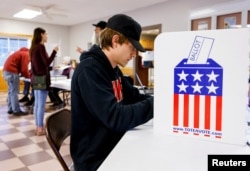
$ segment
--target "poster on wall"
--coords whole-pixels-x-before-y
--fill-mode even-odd
[[[206,21],[202,21],[198,22],[198,30],[208,30],[208,22]]]
[[[225,17],[224,22],[224,29],[226,29],[235,28],[236,24],[236,17]]]
[[[248,86],[247,82],[249,73],[248,71],[249,57],[249,41],[250,37],[249,30],[245,29],[226,29],[224,30],[212,30],[204,31],[180,32],[164,33],[157,37],[155,44],[155,56],[157,56],[155,63],[155,84],[154,95],[155,99],[154,132],[160,133],[218,142],[237,144],[244,144],[246,139],[245,129],[246,129],[247,104],[248,100],[247,98]]]

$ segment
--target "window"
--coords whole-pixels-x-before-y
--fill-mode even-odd
[[[31,36],[27,36],[9,35],[0,35],[0,66],[1,68],[4,64],[9,55],[15,51],[22,47],[29,47],[30,45],[30,40]]]

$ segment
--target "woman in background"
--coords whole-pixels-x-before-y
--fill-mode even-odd
[[[50,86],[51,81],[50,80],[50,68],[49,70],[50,65],[54,59],[58,50],[58,47],[56,46],[49,57],[46,51],[45,45],[44,45],[47,41],[47,35],[46,31],[42,28],[36,28],[34,31],[30,50],[31,64],[31,83],[33,86],[34,80],[34,76],[37,76],[46,75],[46,89],[43,90],[39,89],[34,89],[35,102],[34,107],[34,114],[36,127],[35,134],[39,136],[44,135],[45,131],[44,126],[44,120],[45,106],[48,93]]]

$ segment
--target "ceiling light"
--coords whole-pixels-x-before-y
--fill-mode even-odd
[[[41,10],[37,10],[23,9],[23,10],[13,15],[14,17],[19,18],[27,19],[31,19],[37,16],[42,14]]]

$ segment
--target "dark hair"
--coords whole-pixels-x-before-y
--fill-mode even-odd
[[[101,48],[105,49],[109,49],[109,47],[112,47],[112,39],[114,35],[118,35],[119,37],[119,44],[121,44],[125,43],[129,41],[128,38],[127,38],[122,34],[114,30],[109,28],[105,28],[105,29],[101,31],[100,36],[100,44]]]
[[[35,29],[34,30],[33,36],[30,49],[30,57],[32,57],[31,53],[36,45],[40,43],[42,40],[42,34],[43,34],[47,31],[44,29],[39,27]]]

